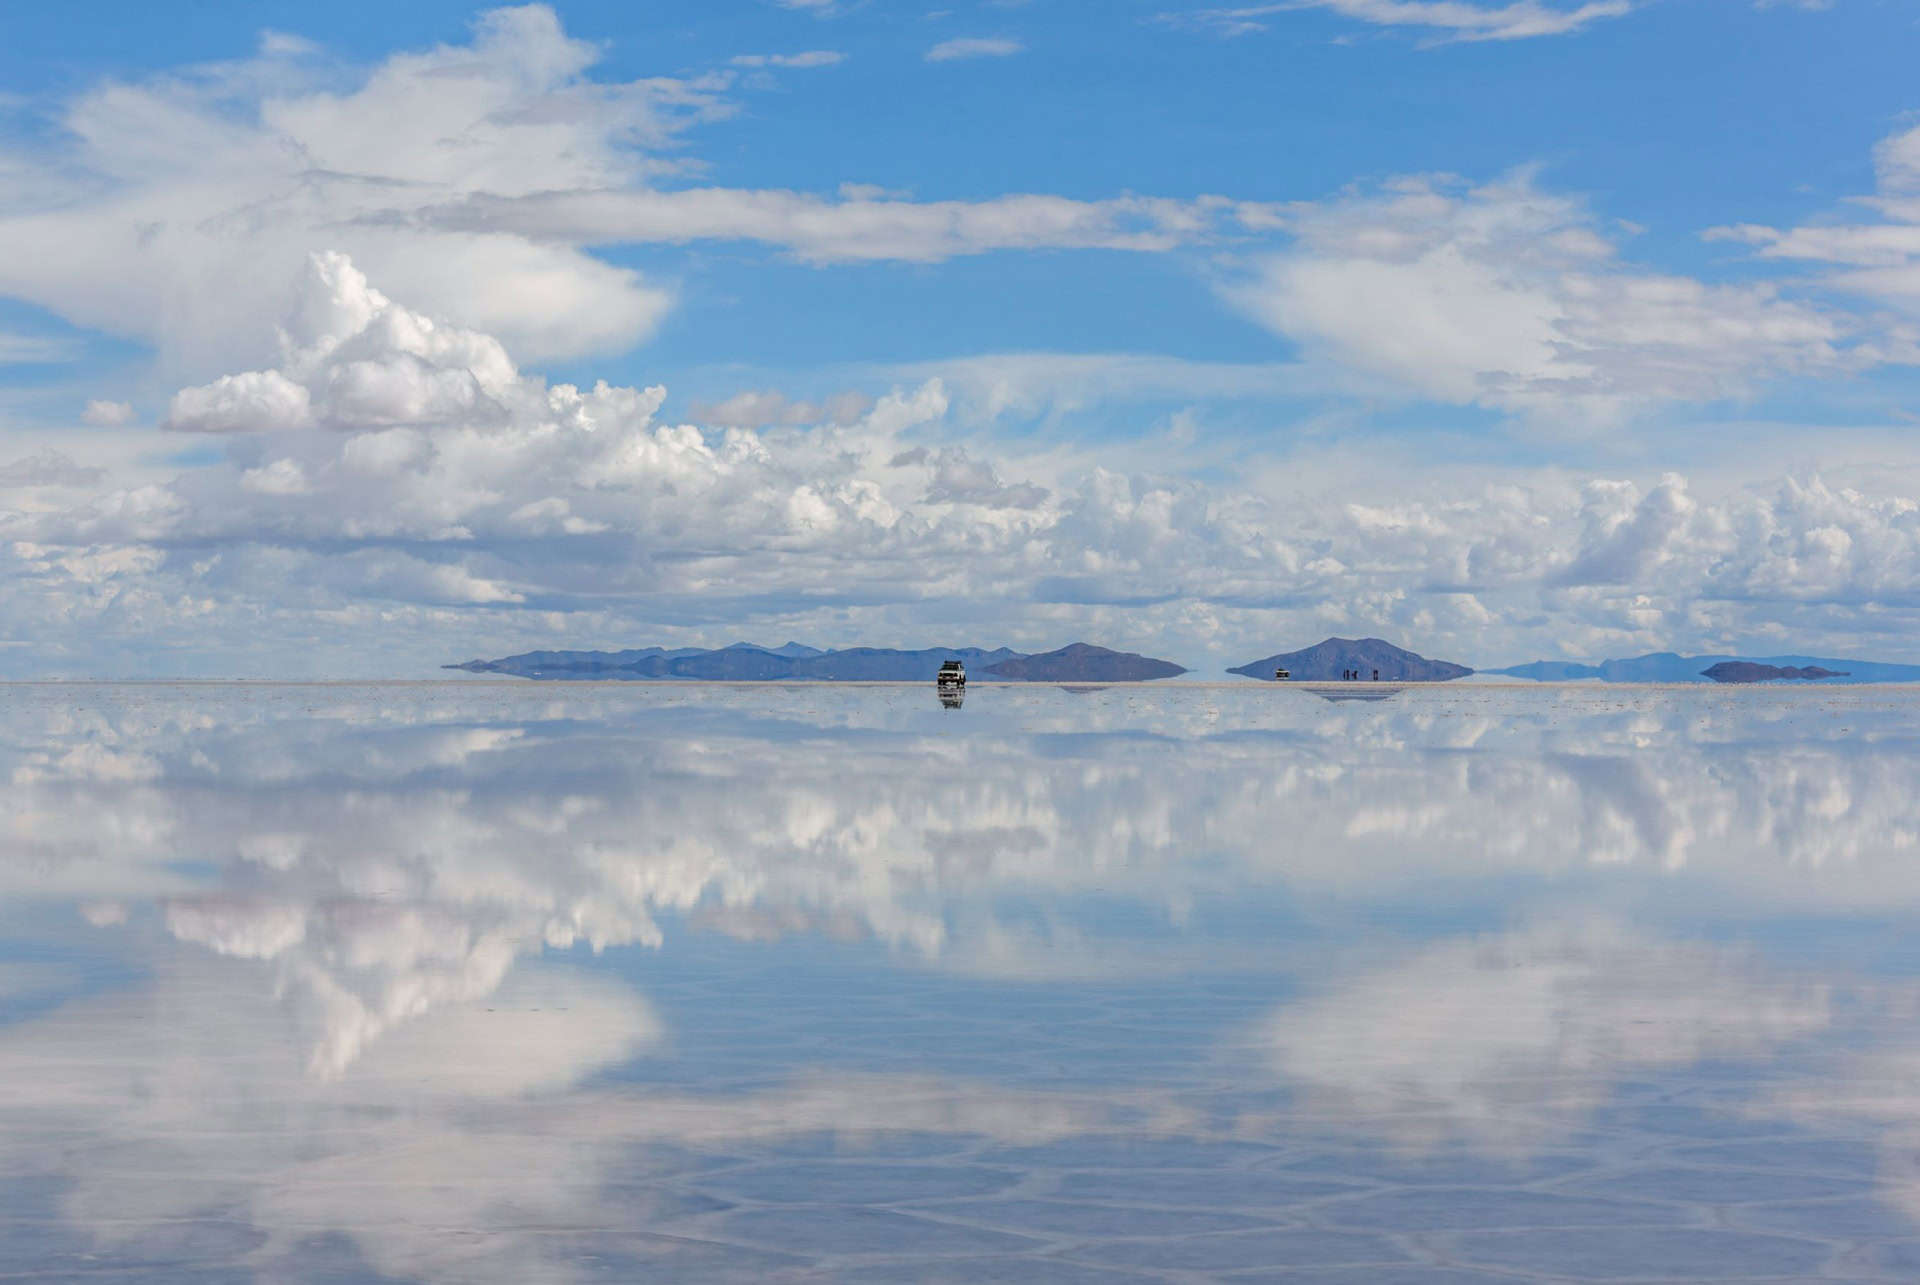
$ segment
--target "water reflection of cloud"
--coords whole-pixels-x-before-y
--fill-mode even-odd
[[[1662,941],[1609,922],[1592,922],[1452,940],[1334,982],[1321,995],[1273,1010],[1253,1032],[1253,1045],[1285,1081],[1305,1087],[1312,1113],[1352,1117],[1410,1144],[1464,1141],[1523,1152],[1578,1127],[1628,1076],[1718,1058],[1754,1058],[1827,1029],[1833,1017],[1829,986],[1817,981],[1772,974],[1747,950],[1705,943]]]
[[[1358,1125],[1396,1140],[1515,1152],[1574,1129],[1627,1083],[1715,1059],[1761,1059],[1837,1036],[1851,1011],[1898,1002],[1900,984],[1827,980],[1766,961],[1760,945],[1684,939],[1687,905],[1851,916],[1920,898],[1920,763],[1897,700],[1812,692],[1795,704],[1704,695],[1407,693],[1388,706],[1359,707],[1218,692],[980,693],[956,719],[914,692],[381,689],[107,689],[20,701],[0,713],[0,893],[17,906],[74,902],[64,921],[141,959],[151,982],[122,992],[62,982],[0,1029],[0,1166],[47,1176],[74,1222],[110,1246],[140,1220],[225,1218],[269,1237],[256,1260],[270,1267],[319,1229],[351,1228],[368,1271],[462,1279],[566,1279],[555,1245],[611,1229],[681,1229],[708,1215],[653,1186],[647,1166],[704,1163],[801,1135],[915,1131],[1026,1143],[1102,1130],[1220,1139]],[[673,1046],[654,1008],[604,971],[552,966],[549,951],[674,948],[682,932],[853,943],[866,968],[888,966],[872,946],[991,985],[1215,972],[1258,978],[1259,1002],[1294,992],[1253,1033],[1264,1074],[1228,1107],[1203,1086],[1038,1090],[949,1075],[826,1074],[778,1046],[729,1083],[692,1089],[618,1083]],[[1120,1012],[1150,1057],[1218,1038],[1207,1014]],[[1851,1066],[1861,1112],[1897,1131],[1916,1116],[1895,1082],[1912,1064]],[[1207,906],[1286,910],[1232,941],[1208,936]],[[997,1058],[966,1045],[988,1018],[943,1030],[965,1075],[992,1078]],[[1627,929],[1595,908],[1655,911]],[[1466,937],[1467,924],[1534,923]]]
[[[394,688],[330,691],[132,688],[19,703],[0,716],[0,887],[14,896],[83,896],[100,905],[158,895],[174,935],[220,953],[267,962],[289,1002],[316,1019],[315,1066],[338,1071],[377,1035],[441,1005],[485,996],[522,959],[551,948],[661,943],[660,916],[688,914],[747,933],[833,930],[996,975],[1098,971],[1099,955],[1133,959],[1066,908],[1078,896],[1134,899],[1174,922],[1200,899],[1244,897],[1250,889],[1387,896],[1430,880],[1682,878],[1723,900],[1840,908],[1920,898],[1920,870],[1907,859],[1920,833],[1920,771],[1898,703],[1847,692],[1783,704],[1706,695],[1414,692],[1392,706],[1353,709],[1225,691],[1107,692],[1073,698],[997,690],[961,725],[892,690],[738,692],[647,689],[610,695]],[[1062,911],[1044,937],[993,912],[1006,896],[1053,901]],[[181,863],[213,863],[223,890],[192,889]]]
[[[350,1152],[402,1160],[410,1148],[437,1146],[450,1118],[482,1101],[520,1101],[576,1083],[593,1068],[626,1059],[660,1039],[659,1023],[645,1003],[620,984],[562,970],[525,969],[501,989],[492,1007],[443,1010],[379,1043],[344,1076],[321,1080],[305,1073],[296,1032],[258,976],[190,954],[163,963],[147,986],[90,997],[8,1028],[0,1045],[0,1163],[9,1172],[31,1171],[60,1191],[64,1215],[107,1249],[158,1220],[221,1218],[259,1226],[283,1237],[302,1234],[286,1208],[312,1202],[314,1189],[339,1181],[338,1167]],[[397,1171],[376,1189],[333,1195],[369,1203],[363,1212],[378,1223],[373,1206],[408,1207],[406,1180]],[[517,1183],[537,1192],[542,1179],[503,1165],[488,1170],[490,1191]]]
[[[580,1249],[597,1235],[671,1233],[722,1206],[659,1186],[662,1175],[737,1161],[737,1152],[814,1134],[841,1137],[852,1150],[874,1135],[945,1134],[982,1142],[1031,1143],[1127,1124],[1151,1132],[1193,1130],[1196,1113],[1151,1098],[1007,1089],[927,1075],[802,1076],[759,1089],[709,1092],[590,1083],[598,1073],[659,1048],[665,1034],[652,1008],[619,981],[577,970],[536,965],[519,968],[483,1003],[446,1004],[387,1034],[336,1076],[307,1074],[301,1036],[257,977],[220,960],[183,951],[164,962],[144,987],[80,1000],[7,1028],[0,1040],[0,1173],[31,1175],[108,1264],[157,1225],[244,1229],[259,1241],[248,1260],[268,1274],[299,1263],[316,1232],[345,1228],[369,1270],[405,1278],[490,1281],[571,1280],[593,1274]],[[686,1243],[718,1254],[726,1247],[696,1238]]]

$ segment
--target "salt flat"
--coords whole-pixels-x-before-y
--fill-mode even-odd
[[[12,685],[0,689],[0,1274],[187,1280],[1252,1280],[1256,1281],[1907,1280],[1920,1259],[1916,1007],[1920,1005],[1920,691],[1893,687],[1727,689],[1454,684],[1330,702],[1302,685],[984,686],[946,710],[929,686],[455,683]]]

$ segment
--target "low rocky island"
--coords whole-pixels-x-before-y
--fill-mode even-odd
[[[1286,669],[1293,681],[1340,681],[1351,673],[1369,681],[1377,676],[1380,681],[1447,681],[1472,675],[1472,668],[1449,662],[1429,659],[1377,638],[1353,639],[1329,638],[1311,647],[1275,655],[1231,669],[1227,672],[1272,681],[1277,669]]]
[[[1785,680],[1814,680],[1851,676],[1844,671],[1835,671],[1816,666],[1780,666],[1744,661],[1728,661],[1716,664],[1701,672],[1704,676],[1718,683],[1738,684]]]
[[[478,674],[499,674],[547,681],[683,679],[697,681],[930,681],[945,660],[960,660],[976,677],[1012,681],[1063,682],[1125,682],[1171,677],[1188,671],[1171,662],[1082,643],[1041,654],[973,647],[903,650],[872,648],[823,650],[791,642],[775,649],[740,643],[718,649],[653,647],[620,651],[535,651],[493,660],[474,660],[444,667]]]
[[[1176,676],[1189,671],[1174,663],[1131,653],[1118,652],[1084,643],[1076,643],[1052,652],[1010,659],[988,666],[984,671],[988,676],[1005,679],[1047,682],[1096,682],[1143,681]]]
[[[1634,658],[1605,660],[1597,662],[1540,661],[1484,672],[1538,681],[1557,682],[1592,680],[1620,683],[1681,683],[1769,681],[1775,678],[1843,678],[1852,683],[1920,682],[1920,666],[1898,663],[1800,655],[1770,656],[1706,655],[1686,656],[1673,652],[1658,652]],[[1778,671],[1758,678],[1718,678],[1715,671],[1738,674],[1753,671]]]

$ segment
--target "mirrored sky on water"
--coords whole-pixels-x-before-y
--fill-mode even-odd
[[[1914,1279],[1920,1260],[1920,691],[1414,687],[1378,701],[1324,701],[1305,689],[984,687],[945,710],[930,687],[443,684],[374,686],[14,685],[0,694],[0,1277],[205,1281],[874,1280],[1428,1282]]]

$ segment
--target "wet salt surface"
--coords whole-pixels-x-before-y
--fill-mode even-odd
[[[1903,689],[1410,688],[1378,702],[1331,702],[1288,688],[985,688],[951,711],[919,687],[458,685],[0,686],[0,1278],[169,1281],[651,1280],[1432,1282],[1909,1280],[1920,1271],[1920,693]]]

